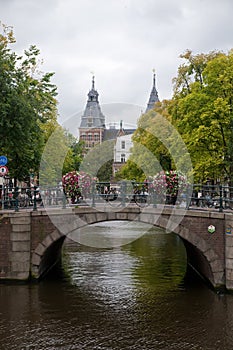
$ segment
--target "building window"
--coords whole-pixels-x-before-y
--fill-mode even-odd
[[[121,149],[125,149],[125,141],[121,141]]]
[[[121,163],[125,163],[125,154],[121,154]]]
[[[92,139],[92,134],[90,133],[88,133],[88,140],[91,141]]]
[[[94,135],[94,139],[95,141],[99,141],[100,139],[99,134],[95,133]]]

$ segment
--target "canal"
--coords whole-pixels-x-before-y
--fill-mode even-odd
[[[76,350],[150,350],[155,349],[172,350],[192,350],[233,350],[233,295],[215,294],[199,279],[192,275],[185,279],[186,265],[186,253],[182,242],[176,235],[157,228],[151,228],[138,238],[134,222],[120,227],[118,222],[90,225],[83,236],[83,244],[67,242],[64,246],[62,268],[45,280],[37,284],[0,284],[0,350],[40,350],[45,349]],[[119,227],[132,238],[130,243],[122,245],[111,243],[119,241]],[[99,247],[90,242],[106,242],[106,247]]]

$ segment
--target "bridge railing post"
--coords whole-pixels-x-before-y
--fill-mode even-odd
[[[186,195],[186,210],[189,210],[190,203],[192,200],[192,194],[193,190],[191,186],[189,185],[187,186]]]
[[[219,185],[219,212],[223,212],[223,196],[222,185]]]
[[[126,183],[127,182],[123,181],[121,183],[121,192],[120,190],[121,194],[121,203],[122,207],[125,207],[126,203],[126,192],[127,188]]]
[[[157,208],[157,194],[154,188],[152,188],[152,194],[151,192],[152,200],[153,208]]]
[[[96,205],[95,201],[96,191],[96,181],[93,181],[92,184],[92,192],[91,190],[92,198],[92,207],[95,207]]]
[[[16,185],[15,190],[15,212],[18,212],[19,210],[19,202],[18,198],[19,194],[19,189]]]
[[[66,203],[67,199],[65,191],[63,189],[62,198],[62,209],[66,209]]]
[[[37,198],[36,197],[37,193],[36,186],[34,186],[33,191],[33,211],[36,211],[37,209]]]

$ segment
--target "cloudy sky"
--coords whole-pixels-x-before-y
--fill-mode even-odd
[[[97,0],[0,0],[0,21],[13,27],[17,42],[13,48],[19,55],[33,43],[41,50],[41,56],[44,61],[43,68],[45,72],[54,71],[55,75],[53,81],[58,87],[58,94],[60,122],[67,120],[72,116],[81,114],[85,107],[87,94],[91,86],[91,77],[94,72],[101,105],[122,104],[136,105],[145,110],[152,84],[152,69],[155,68],[157,76],[157,88],[161,100],[172,96],[172,78],[176,76],[178,66],[183,62],[178,56],[187,49],[191,49],[194,53],[207,52],[214,50],[222,50],[226,52],[233,47],[233,0]],[[116,116],[106,115],[107,122],[113,122]],[[135,115],[124,122],[136,123]],[[122,120],[122,115],[117,118]]]

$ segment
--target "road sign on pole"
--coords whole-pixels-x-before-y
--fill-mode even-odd
[[[6,156],[2,155],[1,157],[0,155],[0,166],[5,166],[7,164],[8,160]]]
[[[8,172],[8,168],[5,166],[0,166],[0,176],[5,176]]]

